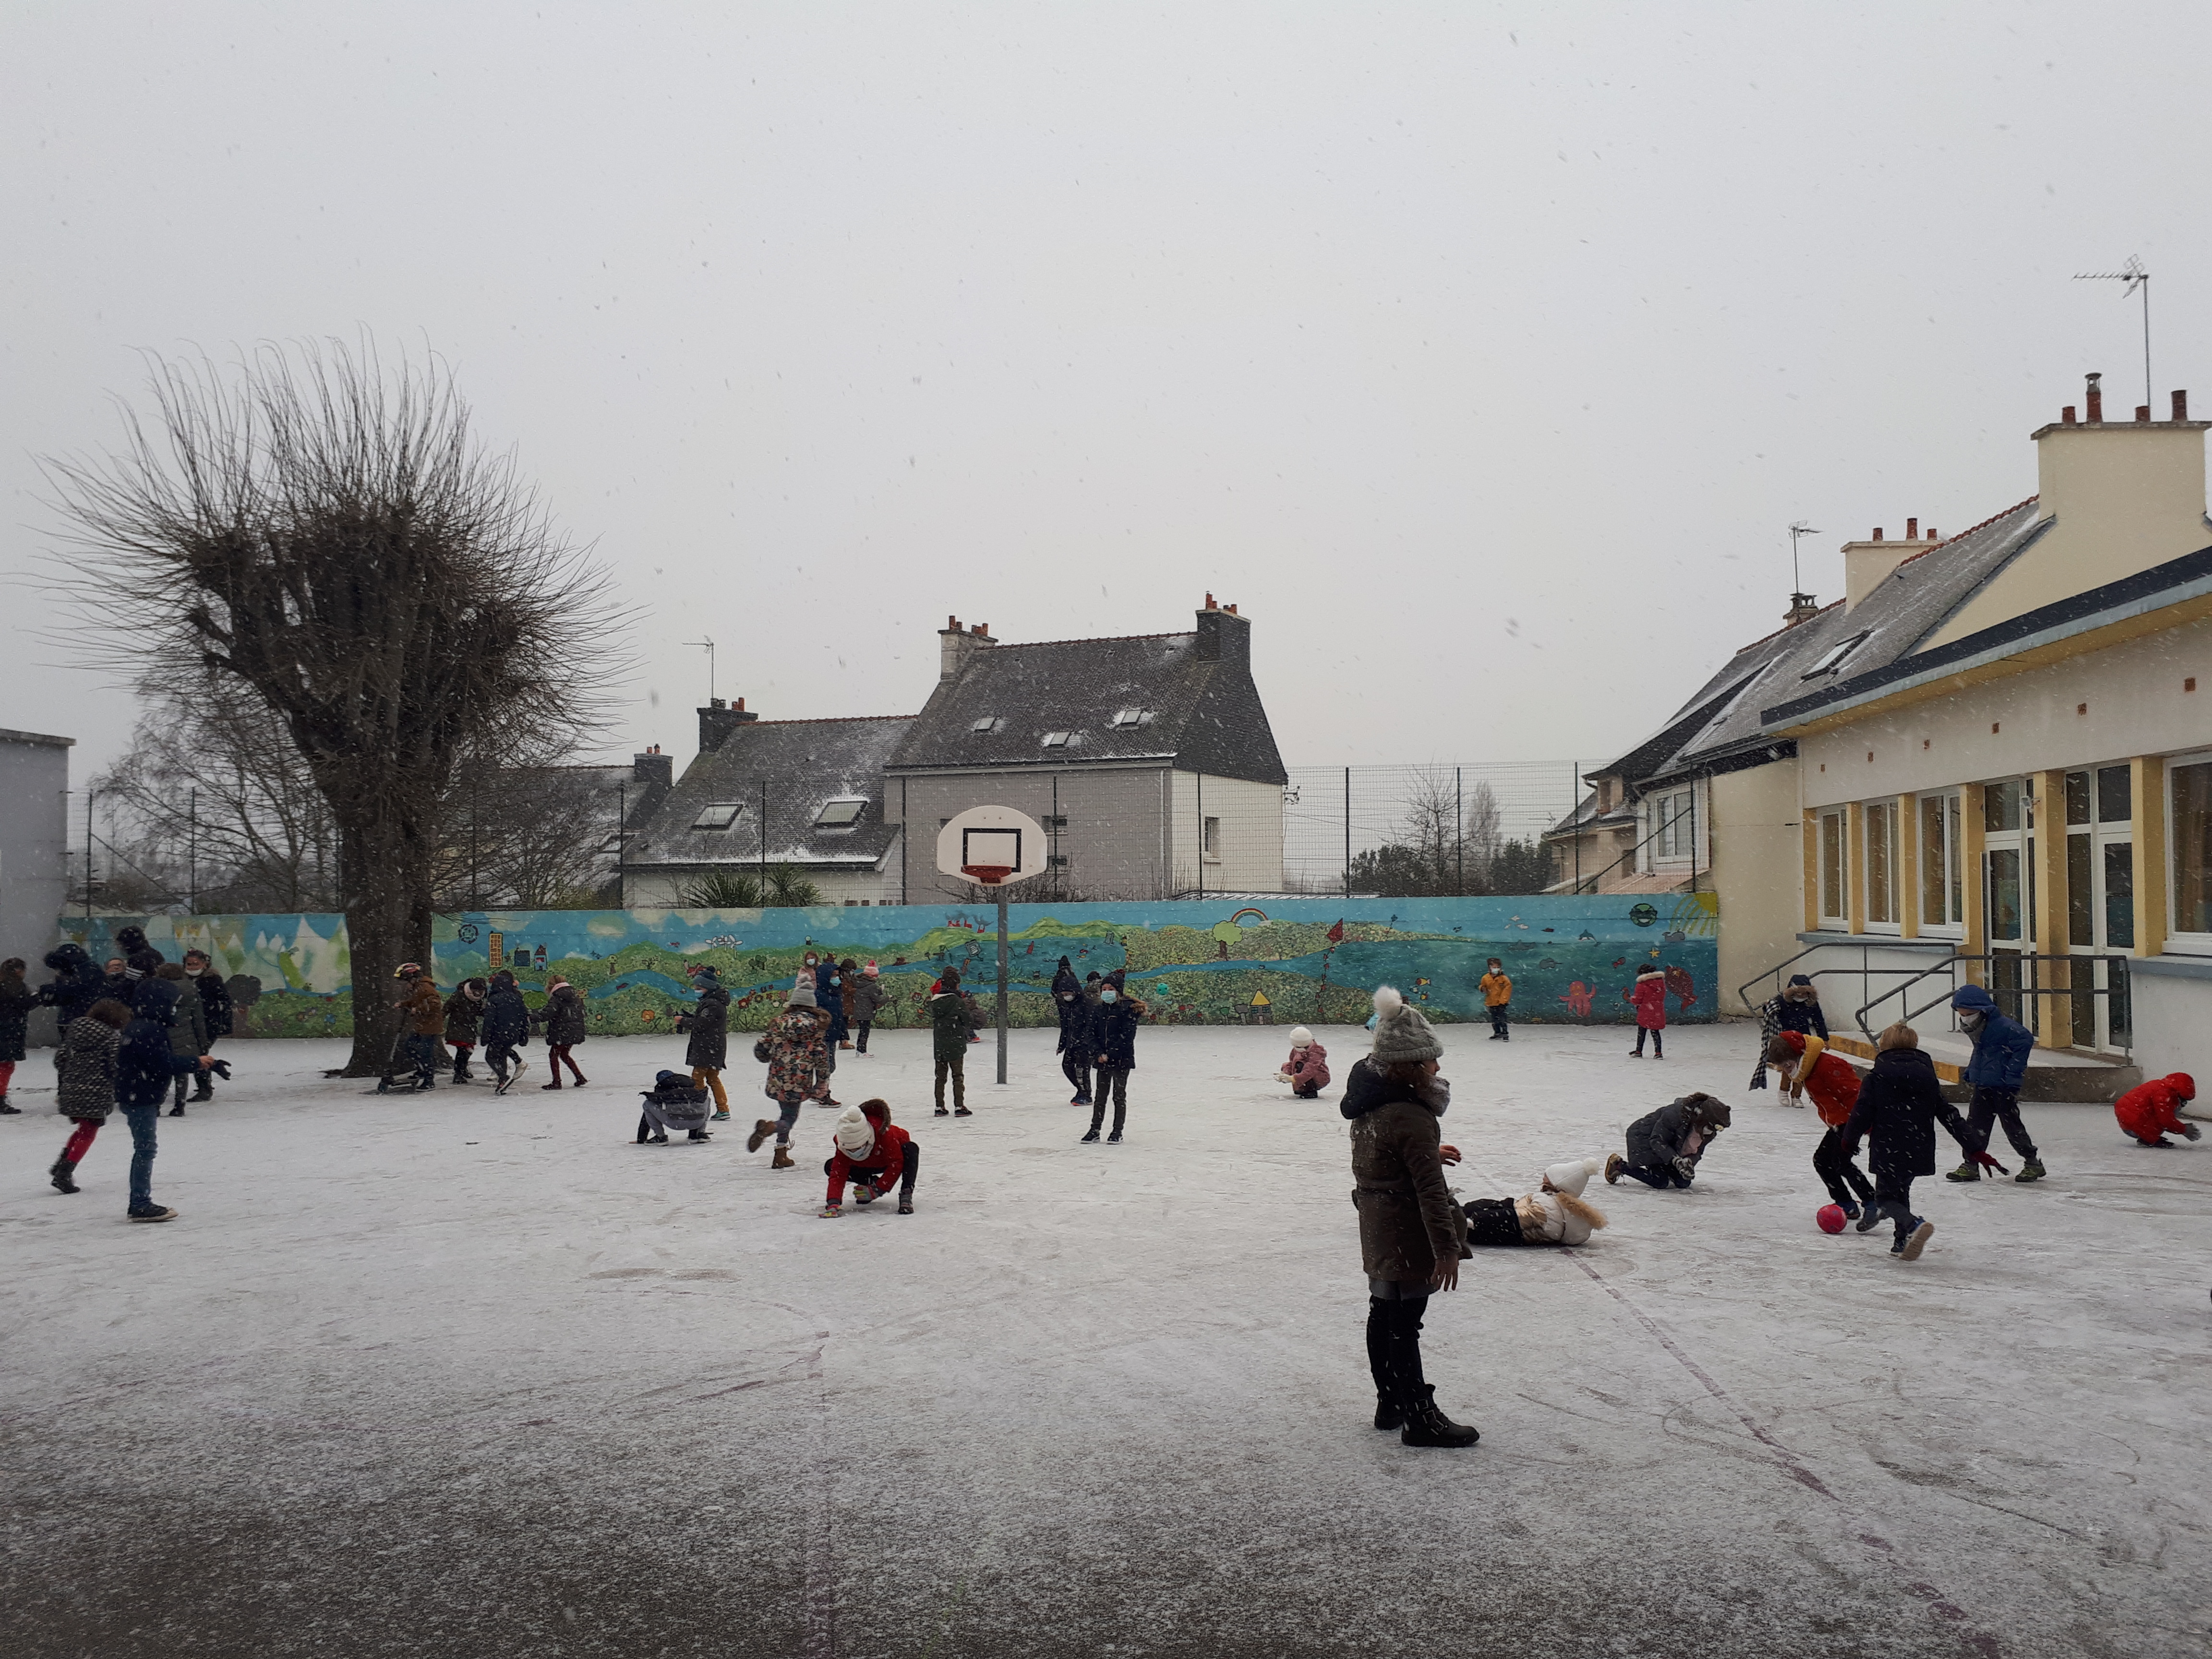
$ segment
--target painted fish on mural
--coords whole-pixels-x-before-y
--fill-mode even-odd
[[[1693,977],[1686,969],[1670,963],[1664,970],[1664,981],[1667,989],[1677,997],[1680,1012],[1686,1013],[1698,1000]]]

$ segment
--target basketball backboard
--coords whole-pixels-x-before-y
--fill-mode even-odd
[[[940,873],[989,886],[1016,883],[1044,872],[1048,855],[1045,830],[1035,820],[1015,809],[994,805],[968,808],[947,821],[938,837],[937,862]]]

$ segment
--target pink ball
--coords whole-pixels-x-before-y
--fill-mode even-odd
[[[1816,1221],[1820,1230],[1828,1234],[1838,1234],[1844,1231],[1846,1222],[1845,1213],[1840,1205],[1832,1202],[1821,1206],[1816,1212]]]

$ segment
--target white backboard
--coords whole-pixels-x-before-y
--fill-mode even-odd
[[[1002,866],[1010,868],[1005,884],[1018,882],[1045,872],[1048,854],[1046,832],[1037,822],[1015,809],[992,805],[968,808],[949,820],[938,834],[937,866],[941,873],[961,879],[974,880],[966,872],[969,866]]]

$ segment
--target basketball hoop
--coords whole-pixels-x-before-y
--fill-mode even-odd
[[[1013,866],[1003,865],[963,865],[963,873],[983,886],[995,887],[1002,884],[1013,872]]]

